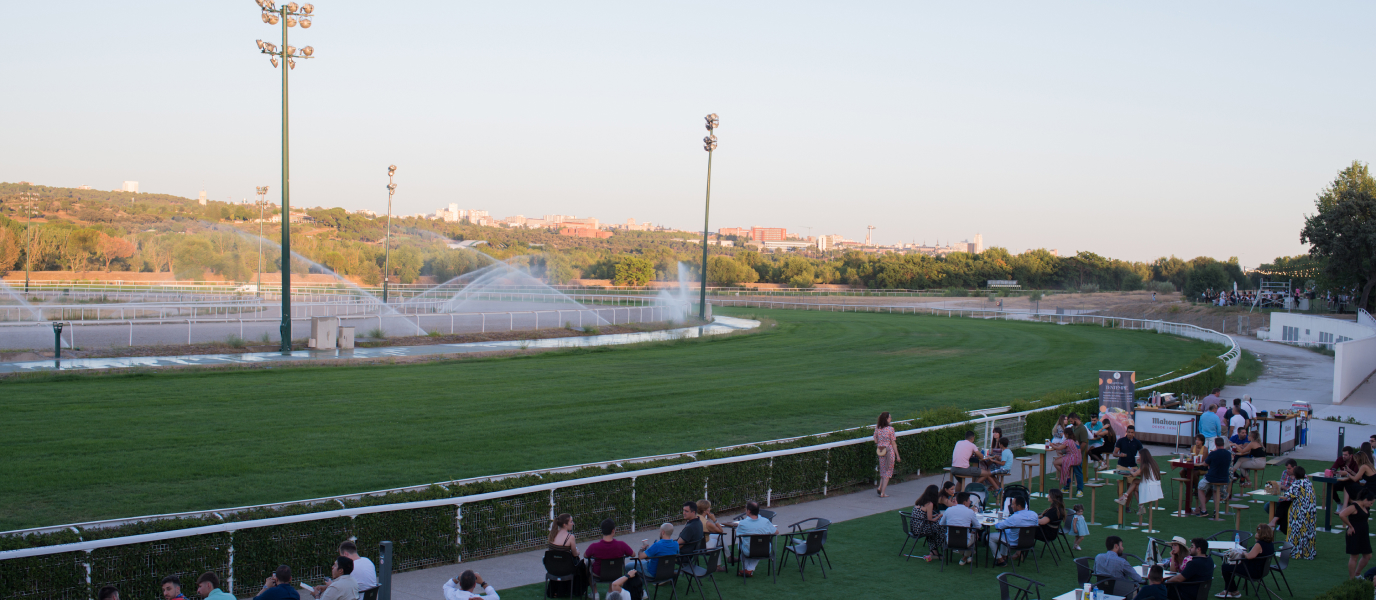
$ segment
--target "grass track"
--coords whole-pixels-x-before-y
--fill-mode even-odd
[[[1168,371],[1211,349],[1208,345],[1164,335],[1099,328],[906,315],[729,310],[777,319],[777,327],[746,337],[504,358],[390,366],[293,368],[234,372],[172,373],[0,383],[0,529],[294,500],[514,471],[687,450],[812,433],[868,423],[883,409],[901,417],[927,406],[990,407],[1060,389],[1092,387],[1098,368],[1135,369],[1143,377]]]

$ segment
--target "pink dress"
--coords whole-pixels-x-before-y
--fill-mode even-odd
[[[893,475],[896,452],[896,441],[894,428],[887,426],[875,430],[874,439],[877,447],[887,447],[890,449],[885,456],[878,457],[879,469],[881,478],[891,478]]]
[[[1068,438],[1064,441],[1065,449],[1062,454],[1056,461],[1059,478],[1063,487],[1069,485],[1068,481],[1073,474],[1072,468],[1081,465],[1081,453],[1077,442],[1072,438]]]

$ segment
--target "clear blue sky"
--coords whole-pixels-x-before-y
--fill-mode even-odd
[[[385,166],[399,164],[397,212],[430,212],[450,202],[500,215],[562,213],[700,228],[706,157],[701,116],[716,111],[723,121],[715,160],[711,227],[761,225],[861,238],[871,224],[878,242],[957,240],[980,232],[992,247],[1090,250],[1121,259],[1236,255],[1248,266],[1304,251],[1297,234],[1315,195],[1347,162],[1372,158],[1371,3],[962,3],[364,2],[320,0],[314,28],[292,30],[294,46],[314,45],[317,57],[293,70],[293,205],[385,209]],[[253,40],[275,36],[251,0],[176,3],[6,2],[3,7],[0,180],[110,189],[137,179],[143,191],[236,200],[252,196],[253,185],[279,186],[279,79]]]

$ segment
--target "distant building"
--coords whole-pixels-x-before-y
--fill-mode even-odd
[[[198,203],[202,206],[207,206],[207,198],[205,190],[200,190],[198,197]]]
[[[830,236],[823,235],[817,237],[815,244],[817,249],[824,252],[831,249]]]
[[[974,237],[972,244],[971,252],[975,254],[982,253],[984,249],[984,245],[982,235],[977,233]]]
[[[814,244],[810,242],[797,240],[780,240],[776,241],[766,241],[762,242],[764,249],[775,249],[792,250],[812,248]]]
[[[366,209],[361,209],[353,211],[354,214],[361,215],[369,217],[376,217],[377,213],[374,211]]]
[[[565,216],[563,216],[562,224],[571,225],[585,228],[600,229],[600,225],[598,219],[589,217],[590,218],[576,218]]]
[[[612,236],[612,232],[608,231],[603,231],[595,228],[581,227],[564,227],[559,230],[559,235],[576,237],[593,238],[608,238]]]
[[[124,181],[122,186],[121,191],[125,192],[138,193],[139,191],[139,182],[135,181]]]
[[[740,228],[720,228],[717,233],[722,236],[728,236],[749,237],[751,232],[750,229]]]
[[[547,214],[542,218],[545,222],[551,225],[563,224],[565,219],[573,219],[572,215]]]
[[[772,228],[756,227],[752,226],[750,232],[750,239],[753,241],[766,242],[777,241],[781,242],[787,239],[786,228]]]
[[[88,185],[82,185],[77,187],[77,189],[82,190],[91,190],[92,188]]]

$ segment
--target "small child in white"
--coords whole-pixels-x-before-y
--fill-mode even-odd
[[[1074,550],[1081,550],[1081,541],[1090,533],[1087,524],[1084,514],[1084,508],[1082,504],[1077,504],[1072,507],[1073,513],[1070,518],[1064,520],[1062,524],[1062,529],[1065,534],[1075,536],[1074,545]]]

